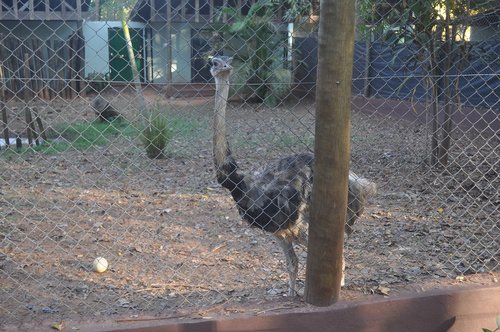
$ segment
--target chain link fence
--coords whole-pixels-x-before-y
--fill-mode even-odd
[[[229,193],[217,183],[212,153],[214,86],[210,70],[212,56],[232,55],[234,68],[227,105],[227,137],[240,168],[250,173],[274,160],[313,148],[319,2],[294,1],[176,0],[100,1],[0,1],[0,278],[0,326],[28,326],[45,320],[100,319],[153,314],[168,317],[205,317],[243,312],[261,313],[272,307],[301,306],[300,301],[288,296],[288,275],[283,253],[275,238],[242,220]],[[409,289],[424,289],[470,281],[493,282],[498,278],[500,251],[499,173],[500,15],[496,1],[359,1],[357,8],[357,33],[353,76],[351,170],[377,184],[378,188],[346,242],[346,283],[341,296],[351,300],[375,293],[386,295]],[[299,292],[303,292],[306,250],[299,246]],[[103,256],[109,264],[103,273],[94,272],[93,261]]]

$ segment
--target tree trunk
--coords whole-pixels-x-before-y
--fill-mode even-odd
[[[451,57],[453,56],[451,44],[454,37],[452,35],[452,31],[450,31],[451,20],[450,9],[451,4],[447,3],[446,9],[445,32],[445,38],[442,52],[444,69],[443,70],[443,82],[444,104],[444,115],[442,133],[442,139],[439,151],[439,163],[441,167],[446,167],[448,164],[449,151],[451,143],[451,135],[453,123],[452,116],[453,116],[452,101],[452,85],[450,81]]]
[[[431,134],[431,156],[430,165],[433,167],[437,166],[438,160],[439,136],[439,130],[438,107],[438,89],[436,80],[432,76],[429,79],[429,84],[431,88],[432,93],[431,98],[431,124],[432,122],[431,129],[432,133]]]
[[[8,125],[8,120],[7,109],[3,100],[3,98],[0,94],[0,105],[1,119],[3,130],[3,135],[6,146],[7,148],[10,144],[10,137]]]
[[[123,13],[121,21],[128,52],[135,88],[139,111],[144,113],[147,109],[146,102],[143,93],[140,78],[139,72],[137,68],[132,42],[128,25],[125,12],[125,8]]]
[[[431,35],[432,39],[429,43],[430,62],[429,67],[430,76],[429,80],[432,91],[431,112],[432,122],[431,131],[432,129],[431,142],[431,158],[430,165],[437,168],[439,159],[439,141],[440,143],[439,135],[440,131],[439,108],[439,97],[441,93],[440,78],[442,74],[439,66],[440,62],[439,49],[438,45],[440,32],[438,31]]]
[[[372,61],[372,57],[371,53],[372,43],[371,39],[372,37],[372,33],[370,29],[369,35],[365,38],[367,38],[365,44],[365,68],[364,72],[365,72],[364,96],[367,98],[371,97],[372,93],[371,83],[372,77],[371,69],[372,67],[371,63]]]
[[[323,0],[321,4],[318,58],[318,74],[316,98],[316,118],[314,178],[309,230],[305,298],[306,302],[319,306],[326,306],[338,301],[342,274],[344,231],[347,206],[347,193],[349,166],[351,93],[354,38],[355,2],[348,0]]]
[[[10,138],[8,126],[8,121],[7,110],[4,100],[5,102],[5,95],[3,79],[3,71],[2,67],[3,65],[1,61],[0,64],[0,107],[1,119],[3,130],[3,135],[7,148],[10,144],[9,138],[10,140]]]

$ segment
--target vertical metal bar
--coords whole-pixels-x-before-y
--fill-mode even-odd
[[[183,22],[187,20],[186,15],[186,7],[188,3],[188,1],[186,0],[182,0],[181,3],[181,19]]]
[[[214,0],[209,0],[209,22],[212,23],[214,22]]]
[[[14,14],[15,19],[19,19],[18,1],[19,0],[13,0],[13,4]]]
[[[167,38],[166,42],[167,54],[166,53],[167,59],[167,72],[166,70],[167,78],[167,91],[170,91],[172,80],[172,40],[171,36],[172,30],[172,13],[170,1],[167,6],[167,13],[166,34],[166,38]]]
[[[100,20],[100,0],[94,0],[95,6],[95,18],[96,20]]]
[[[199,1],[201,0],[195,0],[195,22],[198,24],[200,16],[199,18],[200,12],[199,14],[200,8],[200,3]]]
[[[29,16],[32,21],[35,17],[34,12],[34,0],[29,0]]]
[[[227,14],[225,11],[223,14],[223,23],[226,23],[227,21]],[[223,3],[223,7],[226,8],[227,8],[228,4],[228,0],[224,0]]]
[[[76,3],[77,19],[77,20],[81,20],[82,18],[82,7],[81,0],[77,0]]]

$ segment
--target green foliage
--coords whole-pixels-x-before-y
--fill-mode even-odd
[[[467,24],[471,15],[491,9],[495,1],[487,0],[476,1],[460,0],[455,1],[447,0],[416,0],[412,1],[366,0],[358,0],[358,10],[360,18],[358,28],[366,36],[369,32],[381,35],[387,40],[396,43],[413,43],[420,47],[427,48],[432,46],[428,43],[439,41],[446,41],[447,37],[443,32],[448,24],[448,27]],[[463,29],[455,29],[455,35],[450,37],[455,40]]]
[[[300,21],[308,17],[315,7],[319,8],[319,1],[315,2],[310,0],[284,0],[285,13],[283,18],[287,21]],[[277,1],[278,5],[281,2]]]
[[[271,73],[269,80],[271,82],[270,86],[270,90],[266,97],[265,103],[268,105],[275,105],[279,104],[282,100],[288,96],[292,87],[292,74],[290,70],[282,68],[275,68]]]
[[[225,47],[235,54],[233,64],[236,68],[236,73],[233,79],[234,85],[234,93],[243,94],[248,98],[274,106],[283,100],[288,94],[291,88],[292,80],[291,72],[287,67],[287,63],[285,59],[288,50],[286,33],[282,32],[273,20],[275,16],[275,6],[271,1],[261,0],[252,5],[247,15],[243,15],[233,8],[224,8],[220,15],[227,15],[231,24],[223,27],[223,31],[231,35]]]
[[[49,137],[48,141],[36,146],[24,147],[19,150],[12,146],[5,151],[2,151],[1,157],[7,159],[12,159],[20,155],[29,155],[33,153],[41,153],[49,155],[63,152],[72,149],[83,151],[108,144],[114,139],[122,137],[131,137],[135,135],[137,131],[130,124],[122,120],[115,120],[111,122],[101,122],[96,120],[92,122],[78,122],[62,124],[56,126],[48,130],[47,135]]]
[[[193,141],[206,140],[210,134],[210,130],[206,123],[194,119],[188,118],[184,115],[165,111],[160,114],[158,110],[159,117],[150,116],[146,125],[135,124],[119,119],[108,122],[101,122],[97,120],[92,122],[79,122],[59,124],[48,130],[48,141],[38,146],[24,147],[18,152],[13,144],[8,148],[1,148],[0,153],[0,159],[14,160],[20,156],[30,155],[34,153],[53,154],[61,153],[70,150],[76,150],[83,151],[111,144],[129,144],[131,139],[139,137],[141,143],[144,147],[144,132],[154,144],[147,144],[153,146],[167,146],[174,134],[183,142],[168,152],[180,156],[185,148],[181,145],[190,145]],[[168,139],[165,145],[161,142],[166,138]],[[161,136],[162,128],[167,131]]]
[[[419,66],[425,74],[425,82],[432,92],[432,107],[434,131],[431,140],[431,166],[446,167],[448,160],[453,122],[451,100],[460,105],[459,93],[456,88],[456,83],[466,65],[474,44],[465,41],[465,32],[470,23],[471,16],[487,9],[487,2],[483,1],[472,4],[467,0],[438,0],[390,1],[360,0],[359,10],[361,29],[366,38],[381,37],[394,46],[394,59],[398,56],[398,51],[403,49],[396,46],[403,43],[415,47],[417,51],[414,55],[406,59],[406,66]],[[440,122],[437,115],[437,105],[442,100],[445,105],[444,119]],[[453,76],[448,74],[455,71]]]
[[[128,18],[128,14],[132,8],[133,8],[137,1],[135,0],[101,0],[100,5],[99,19],[104,20],[114,21],[118,20],[120,21]],[[96,1],[92,1],[93,6]]]
[[[154,159],[164,158],[164,150],[170,141],[173,135],[167,119],[164,114],[163,114],[158,111],[152,111],[149,116],[147,125],[143,130],[140,137],[142,143],[146,149],[146,153],[149,158]]]
[[[500,331],[500,314],[496,319],[496,323],[497,327],[493,330],[492,330],[485,328],[482,329],[483,332],[493,332]]]
[[[109,122],[101,122],[97,120],[92,122],[77,123],[73,123],[61,125],[56,128],[51,136],[55,136],[56,138],[51,145],[56,151],[62,151],[69,147],[75,148],[79,150],[86,150],[93,147],[106,145],[114,138],[121,136],[132,136],[135,131],[131,125],[125,121],[119,119]]]
[[[149,148],[154,156],[154,147],[167,147],[174,134],[183,142],[178,146],[170,148],[169,153],[181,156],[185,151],[185,146],[193,145],[192,141],[207,140],[210,134],[210,130],[207,124],[194,119],[188,118],[183,114],[155,110],[161,116],[155,118],[152,113],[146,125],[130,123],[122,119],[117,119],[110,122],[103,122],[96,120],[92,122],[81,122],[65,123],[54,126],[47,131],[48,141],[38,146],[29,146],[25,145],[19,151],[12,145],[8,148],[1,148],[0,153],[0,158],[4,160],[15,160],[20,157],[32,155],[36,153],[51,155],[73,150],[84,151],[111,144],[128,145],[132,139],[139,138],[141,143],[141,147]],[[145,133],[149,138],[147,146],[145,144]],[[163,156],[157,154],[157,158]]]

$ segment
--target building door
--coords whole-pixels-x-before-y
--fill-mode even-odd
[[[211,77],[209,65],[207,62],[206,55],[211,49],[211,48],[207,40],[203,35],[203,31],[198,31],[192,28],[191,34],[192,38],[191,39],[191,83],[205,83],[210,81]]]
[[[122,81],[128,82],[133,80],[133,76],[123,31],[121,28],[108,28],[109,53],[110,75],[110,79],[117,82]],[[143,71],[144,65],[144,59],[143,48],[144,44],[143,39],[143,29],[129,29],[131,37],[135,58],[136,65],[140,75],[140,80],[144,82],[144,75]]]

